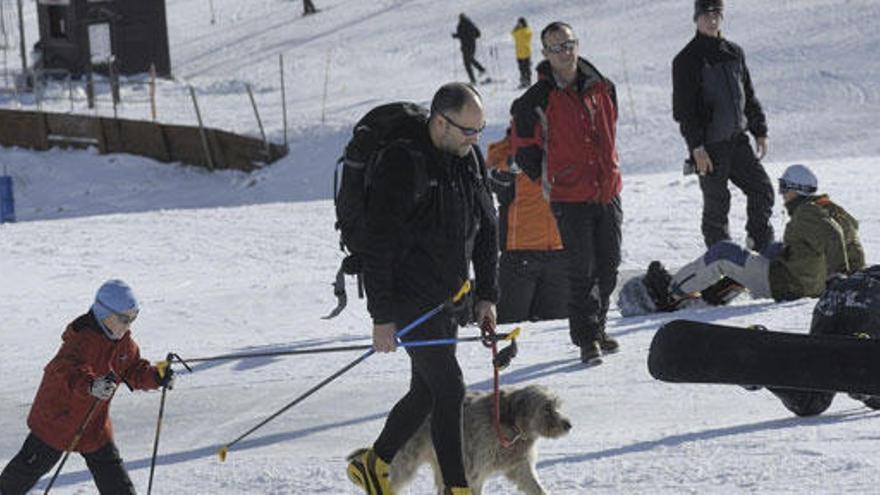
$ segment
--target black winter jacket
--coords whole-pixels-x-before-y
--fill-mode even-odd
[[[673,59],[673,117],[679,123],[681,133],[687,143],[689,151],[705,144],[727,140],[748,129],[755,137],[765,137],[767,133],[766,117],[759,102],[755,95],[742,48],[723,37],[709,37],[698,32],[695,36]]]
[[[480,31],[472,21],[466,16],[461,16],[453,37],[459,39],[461,43],[461,51],[472,53],[476,51],[476,40],[481,35]]]
[[[476,278],[475,299],[498,302],[497,274],[498,249],[496,212],[487,182],[483,159],[478,147],[464,159],[438,150],[432,145],[426,125],[420,138],[413,141],[397,141],[381,153],[371,175],[366,211],[368,248],[365,254],[364,279],[370,313],[375,323],[385,323],[393,320],[395,306],[427,310],[446,300],[458,290],[469,275],[472,261]],[[417,191],[416,173],[425,173],[427,177],[425,191]],[[421,160],[424,166],[417,166],[415,160]]]

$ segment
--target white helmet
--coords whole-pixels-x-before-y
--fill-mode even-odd
[[[800,164],[796,164],[788,167],[778,181],[780,195],[789,191],[793,191],[800,195],[809,195],[816,192],[818,183],[817,177],[804,165]]]

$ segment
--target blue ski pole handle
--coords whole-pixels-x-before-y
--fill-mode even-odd
[[[403,328],[399,330],[395,333],[395,336],[398,340],[404,336],[427,320],[434,316],[446,308],[449,303],[446,302],[437,306],[411,322]],[[451,302],[455,303],[459,301],[469,292],[471,288],[469,279],[464,283],[456,294],[452,297]],[[371,349],[370,353],[375,352],[375,351]]]

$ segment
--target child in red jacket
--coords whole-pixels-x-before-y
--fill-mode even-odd
[[[173,385],[173,373],[169,366],[161,377],[158,369],[140,357],[138,346],[131,337],[131,325],[139,313],[139,305],[130,287],[122,280],[109,280],[100,287],[89,312],[75,319],[63,333],[61,348],[44,369],[44,375],[27,419],[30,432],[18,454],[12,459],[0,475],[0,495],[24,494],[57,463],[63,452],[69,450],[78,452],[83,456],[101,494],[135,494],[134,489],[112,437],[112,427],[108,412],[110,402],[120,381],[132,389],[149,390]]]

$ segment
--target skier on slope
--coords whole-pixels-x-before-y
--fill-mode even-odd
[[[169,367],[160,375],[159,370],[140,357],[139,349],[131,335],[131,326],[139,312],[139,305],[130,287],[121,280],[109,280],[100,287],[90,310],[70,323],[62,336],[62,344],[57,354],[47,365],[27,420],[30,431],[21,449],[0,474],[0,495],[24,495],[61,457],[63,452],[69,449],[81,453],[101,495],[117,495],[134,494],[135,490],[114,442],[108,406],[120,381],[133,389],[146,390],[173,386],[173,370]]]
[[[480,31],[473,22],[462,12],[459,17],[459,21],[456,28],[456,32],[451,36],[459,40],[465,69],[471,83],[476,85],[477,79],[473,73],[473,67],[476,67],[481,77],[487,70],[475,59],[476,47],[476,41],[481,35]]]
[[[673,310],[684,300],[714,284],[724,277],[729,277],[745,287],[757,298],[771,298],[780,301],[819,296],[825,288],[828,280],[835,275],[851,273],[864,267],[864,252],[858,236],[858,222],[825,194],[816,195],[818,182],[816,176],[804,165],[797,164],[788,167],[779,179],[779,190],[791,219],[786,226],[782,243],[773,243],[762,253],[755,252],[729,241],[720,241],[708,249],[706,253],[684,267],[672,276],[666,293],[655,295],[655,303],[660,310]]]
[[[365,213],[368,247],[364,253],[364,275],[368,309],[373,320],[373,347],[378,353],[397,350],[397,332],[440,301],[455,293],[468,277],[471,266],[475,276],[475,319],[495,330],[497,298],[497,217],[485,177],[483,160],[477,142],[485,125],[481,95],[466,83],[448,83],[435,92],[428,121],[420,127],[416,139],[396,141],[382,152],[375,166]],[[393,458],[430,414],[433,445],[447,495],[470,495],[462,454],[462,404],[466,390],[454,345],[406,348],[410,361],[410,389],[391,410],[380,435],[370,448],[358,449],[349,456],[348,477],[368,495],[390,495],[389,467]],[[458,321],[445,310],[419,325],[401,341],[457,337]],[[423,169],[432,186],[416,201],[413,175]]]

